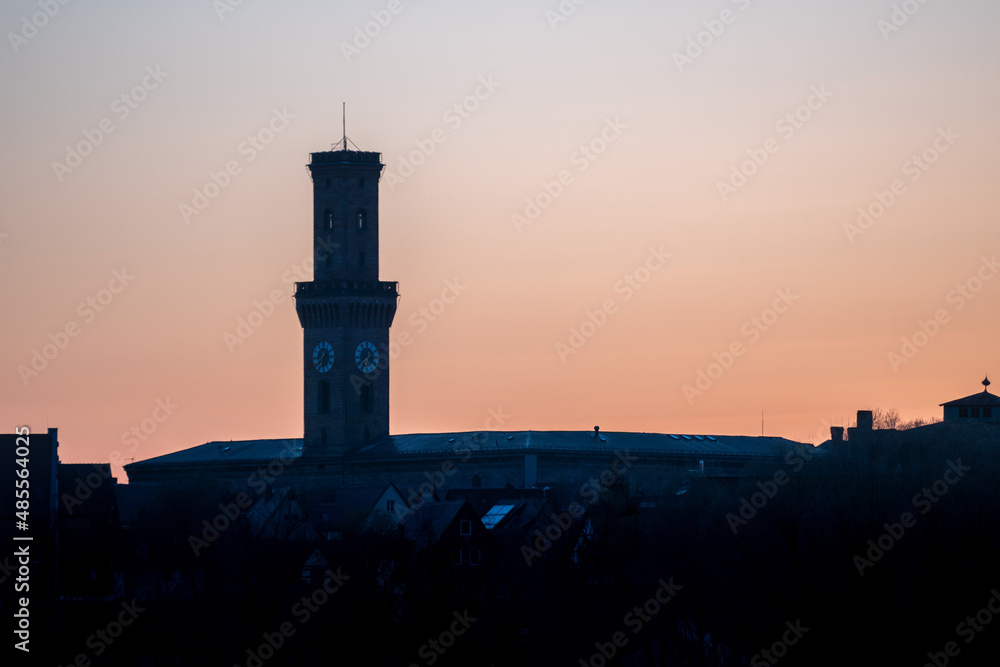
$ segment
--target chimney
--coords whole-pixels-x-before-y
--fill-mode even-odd
[[[866,431],[873,431],[873,414],[871,410],[859,410],[857,413],[857,428],[859,432]]]
[[[594,429],[594,438],[599,437],[599,426],[595,426]]]
[[[844,426],[831,426],[830,431],[831,435],[830,438],[832,442],[843,442],[844,438]]]

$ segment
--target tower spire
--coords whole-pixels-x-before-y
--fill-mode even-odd
[[[350,145],[353,144],[356,150],[360,150],[354,142],[350,141],[346,134],[346,102],[342,102],[342,123],[343,133],[342,140],[333,145],[332,148],[340,147],[341,152],[350,150]]]
[[[991,383],[988,378],[988,374],[982,383],[984,387],[984,392],[988,392],[988,387]]]

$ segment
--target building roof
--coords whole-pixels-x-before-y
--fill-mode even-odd
[[[215,441],[164,455],[127,464],[126,469],[134,467],[139,468],[150,466],[211,462],[239,462],[268,461],[274,460],[283,454],[285,458],[297,458],[301,456],[303,444],[302,437],[292,439],[268,439],[237,441]]]
[[[527,454],[538,452],[596,453],[605,452],[612,456],[617,451],[628,451],[632,453],[670,454],[694,457],[774,455],[776,449],[783,451],[796,443],[781,437],[726,436],[617,432],[569,431],[521,431],[507,432],[483,431],[471,432],[397,435],[387,437],[358,451],[355,456],[365,458],[393,458],[398,456],[452,453],[464,453],[470,449],[482,452],[519,452]]]
[[[421,549],[433,546],[438,542],[443,534],[454,521],[460,510],[466,505],[467,501],[428,502],[414,510],[414,514],[410,516],[404,524],[404,533],[406,538],[416,543]]]
[[[471,432],[389,435],[351,455],[355,459],[394,459],[400,457],[464,453],[470,450],[488,453],[606,453],[611,457],[616,451],[689,457],[693,459],[724,456],[772,456],[785,451],[797,443],[781,437],[669,434],[619,432],[567,431],[483,431]],[[176,452],[128,464],[125,469],[182,464],[269,461],[281,456],[301,458],[303,443],[301,438],[284,439],[235,441],[216,441]]]
[[[996,406],[1000,407],[1000,397],[992,394],[985,390],[984,391],[968,396],[941,404],[941,407],[967,407]]]

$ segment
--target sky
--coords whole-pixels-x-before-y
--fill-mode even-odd
[[[311,152],[328,150],[342,138],[342,103],[347,103],[347,136],[362,150],[381,152],[385,168],[380,186],[380,278],[399,282],[401,297],[391,336],[391,432],[399,434],[496,428],[772,435],[818,444],[860,409],[897,408],[904,419],[939,417],[939,403],[980,391],[984,374],[1000,376],[998,247],[1000,60],[1000,5],[991,1],[788,0],[485,2],[380,0],[361,2],[238,0],[112,3],[9,0],[0,7],[0,69],[6,93],[0,111],[0,416],[4,430],[59,428],[61,461],[100,462],[140,460],[215,440],[298,437],[302,434],[302,333],[291,296],[294,280],[311,280]]]

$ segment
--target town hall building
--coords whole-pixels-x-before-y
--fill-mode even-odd
[[[446,488],[504,488],[527,489],[554,484],[572,484],[610,470],[667,474],[741,477],[751,461],[780,461],[797,443],[778,437],[603,432],[596,428],[579,431],[492,431],[394,435],[389,432],[390,380],[389,330],[395,316],[399,294],[398,283],[379,279],[379,183],[383,168],[380,153],[348,149],[346,136],[341,149],[312,153],[308,165],[313,187],[313,281],[295,283],[295,306],[303,331],[303,431],[302,438],[213,442],[126,465],[130,484],[149,483],[184,485],[223,482],[230,486],[243,484],[263,467],[281,471],[279,483],[305,489],[332,489],[348,486],[394,483],[401,489],[431,485],[436,493]]]

